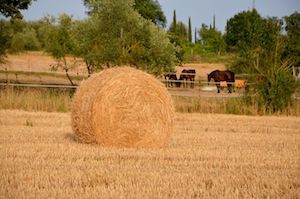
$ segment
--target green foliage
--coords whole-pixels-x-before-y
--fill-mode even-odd
[[[4,20],[0,20],[0,63],[3,63],[5,61],[6,53],[6,52],[9,47],[9,43],[11,39],[11,30],[9,28],[9,22],[8,22]]]
[[[37,37],[36,33],[34,29],[25,29],[24,32],[19,32],[13,35],[11,42],[11,45],[10,50],[13,52],[18,52],[26,50],[39,50],[40,48],[40,44],[37,38]]]
[[[164,72],[168,71],[172,71],[174,70],[173,66],[175,61],[176,61],[175,52],[175,48],[170,42],[166,33],[163,31],[155,27],[150,24],[148,24],[149,43],[145,46],[146,48],[146,54],[145,59],[146,57],[147,62],[145,62],[145,66],[147,70],[155,74],[161,74]],[[143,61],[142,58],[140,61],[144,62]]]
[[[6,17],[18,18],[22,18],[23,17],[20,11],[21,10],[28,9],[28,6],[31,4],[32,0],[0,0],[0,13]]]
[[[14,34],[19,32],[23,32],[26,27],[26,21],[22,20],[24,19],[19,19],[18,18],[10,20],[10,27],[12,30]]]
[[[225,42],[223,38],[222,33],[213,28],[208,28],[208,26],[204,24],[202,24],[202,26],[200,30],[199,29],[199,34],[201,38],[200,41],[203,45],[207,52],[213,52],[219,55],[224,52],[225,52]]]
[[[276,47],[277,41],[281,37],[280,33],[282,25],[282,21],[276,18],[268,18],[264,19],[260,17],[256,10],[252,10],[254,11],[243,12],[236,15],[228,21],[227,26],[227,30],[230,30],[230,32],[226,32],[225,39],[229,48],[238,50],[238,55],[235,61],[231,65],[230,69],[238,73],[255,73],[254,64],[258,55],[260,59],[261,65],[267,67],[271,64],[267,63],[270,59],[275,60],[274,56],[276,56],[277,61],[280,56],[278,56],[273,53]],[[263,59],[264,56],[267,59]]]
[[[236,72],[252,74],[260,78],[255,89],[257,95],[255,100],[259,102],[259,108],[271,113],[282,111],[288,107],[292,101],[292,96],[296,89],[296,84],[294,79],[290,70],[290,60],[286,61],[282,60],[283,44],[283,37],[281,33],[283,22],[277,18],[261,18],[257,11],[251,11],[243,12],[236,15],[228,21],[226,29],[227,30],[226,37],[227,45],[234,49],[238,49],[238,56],[235,62],[232,66],[232,69]]]
[[[135,0],[134,8],[146,19],[150,20],[155,24],[160,27],[165,27],[167,22],[166,18],[164,14],[158,1],[156,0]]]
[[[192,42],[192,30],[191,19],[189,16],[188,29],[188,40],[191,44]]]
[[[176,37],[181,40],[186,41],[188,40],[188,29],[184,23],[182,22],[177,22],[177,23],[175,26],[173,23],[170,25],[169,32],[173,34]]]
[[[65,58],[67,54],[71,54],[73,49],[72,26],[72,18],[66,14],[62,14],[59,18],[58,21],[58,25],[53,27],[50,31],[48,36],[47,47],[46,45],[47,50],[54,58],[58,59]]]
[[[52,29],[55,25],[55,17],[49,15],[47,16],[46,16],[41,19],[40,20],[27,22],[27,28],[34,29],[35,33],[36,31],[37,38],[39,42],[42,49],[45,49],[47,44],[49,34],[47,33],[51,32]]]
[[[174,33],[176,32],[177,28],[177,21],[176,10],[174,10],[173,13],[173,21],[171,26],[170,27],[171,30],[170,31]]]
[[[299,66],[300,66],[300,13],[296,12],[292,14],[291,15],[284,18],[286,23],[286,27],[285,28],[287,32],[287,37],[286,48],[284,54],[285,57],[289,57],[292,61],[294,65]]]
[[[77,42],[79,46],[83,44],[85,49],[90,49],[86,55],[83,51],[80,53],[83,58],[93,65],[94,71],[96,68],[100,69],[122,64],[127,64],[146,70],[151,73],[158,74],[164,71],[171,70],[174,64],[175,59],[175,48],[169,41],[167,34],[162,30],[149,21],[144,19],[133,7],[135,1],[131,0],[127,0],[120,2],[115,2],[107,0],[93,1],[88,4],[92,7],[91,18],[85,23],[90,24],[86,29],[80,28],[83,33],[82,35],[87,35],[86,40],[82,42]]]
[[[73,68],[76,64],[75,58],[74,60],[73,58],[73,62],[67,61],[66,56],[69,55],[74,54],[75,50],[75,45],[73,33],[73,21],[71,17],[65,14],[63,14],[59,17],[58,21],[58,25],[51,28],[50,32],[49,32],[47,44],[46,48],[49,53],[56,59],[56,64],[52,66],[51,70],[57,70],[55,69],[62,68],[65,72],[67,77],[72,85],[74,85],[74,84],[68,73],[69,69]]]
[[[262,73],[262,80],[258,82],[257,89],[259,95],[259,99],[263,105],[266,110],[272,113],[282,111],[289,106],[292,101],[292,95],[296,89],[296,84],[295,80],[291,74],[290,69],[286,62],[278,65],[274,65],[267,70]]]
[[[257,94],[257,101],[260,102],[260,108],[268,112],[273,113],[280,111],[281,112],[291,105],[292,100],[292,96],[296,90],[296,83],[294,78],[293,78],[290,66],[290,60],[284,60],[286,61],[281,60],[281,56],[283,48],[283,42],[278,30],[274,35],[270,34],[270,38],[275,39],[266,46],[265,46],[259,50],[250,52],[252,56],[250,60],[253,62],[251,66],[252,70],[252,74],[256,74],[256,77],[260,77],[256,80],[257,84],[255,90]],[[275,30],[277,26],[280,26],[279,23],[273,23],[273,27]],[[271,33],[272,29],[269,29],[269,33]]]
[[[158,1],[156,0],[133,0],[131,4],[131,8],[132,7],[144,18],[151,21],[156,25],[163,28],[164,27],[166,26],[167,21],[165,16]],[[97,4],[101,5],[100,4],[104,5],[100,2],[99,4],[96,0],[84,0],[84,4],[90,9],[89,13],[95,13],[95,9],[97,9],[95,5]],[[126,2],[127,1],[123,2],[126,3]]]
[[[226,33],[225,38],[227,46],[228,46],[230,50],[236,49],[239,51],[246,51],[249,49],[254,49],[260,46],[262,42],[262,37],[261,37],[263,30],[264,32],[263,20],[262,18],[255,9],[251,11],[245,11],[237,14],[232,18],[228,20],[226,27]]]

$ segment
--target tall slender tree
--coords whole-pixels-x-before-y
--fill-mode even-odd
[[[196,44],[197,41],[197,28],[195,28],[194,35],[194,40]]]
[[[191,17],[189,17],[188,28],[188,41],[192,43],[192,28],[191,21]]]
[[[173,13],[173,32],[176,33],[177,31],[177,23],[176,10],[174,10]]]
[[[213,17],[213,29],[216,30],[216,23],[215,14]]]

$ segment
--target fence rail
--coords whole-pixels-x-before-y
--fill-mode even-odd
[[[40,88],[62,88],[71,89],[75,89],[79,86],[63,85],[58,85],[42,84],[27,84],[11,83],[0,83],[0,86],[6,86],[19,87],[23,87]]]

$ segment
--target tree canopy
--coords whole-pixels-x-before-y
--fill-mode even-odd
[[[156,0],[134,0],[131,6],[133,6],[138,12],[142,17],[151,21],[158,26],[163,27],[165,27],[167,22],[166,18],[164,14],[158,1]],[[93,0],[84,0],[85,5],[90,9],[90,13],[94,11],[92,10],[95,9],[95,3],[97,3]]]
[[[296,12],[289,16],[285,17],[286,25],[285,29],[287,33],[287,41],[286,45],[285,54],[286,57],[290,57],[292,60],[294,65],[300,66],[300,13]]]
[[[93,63],[90,58],[88,63],[95,64],[94,68],[100,68],[111,67],[115,65],[128,64],[155,74],[159,74],[165,71],[171,70],[176,60],[175,55],[175,48],[170,42],[165,32],[156,26],[150,21],[143,18],[133,7],[135,1],[131,0],[126,0],[118,2],[107,0],[92,1],[88,4],[93,8],[90,14],[90,18],[87,23],[91,24],[85,29],[81,28],[82,33],[78,35],[89,35],[84,42],[81,42],[81,45],[88,45],[83,48],[89,49],[88,56],[86,56],[84,50],[82,56],[86,57],[93,58]]]
[[[158,1],[156,0],[135,0],[134,8],[146,19],[148,19],[158,26],[163,27],[165,27],[167,22],[166,18],[164,14]]]
[[[232,18],[229,19],[226,26],[226,33],[225,38],[227,45],[233,49],[244,50],[249,49],[253,49],[257,47],[261,44],[262,40],[261,36],[264,29],[263,24],[263,20],[262,18],[255,9],[251,11],[245,11],[237,14]]]
[[[221,54],[220,53],[225,51],[225,43],[223,38],[222,33],[214,28],[209,28],[207,25],[203,24],[202,25],[202,26],[200,30],[199,29],[200,40],[203,45],[207,48],[207,50],[211,51],[217,54]]]
[[[6,17],[18,18],[22,18],[22,14],[21,14],[20,10],[28,9],[29,6],[33,0],[0,0],[0,13],[4,15]]]

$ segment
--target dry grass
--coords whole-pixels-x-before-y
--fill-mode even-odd
[[[300,100],[294,99],[292,105],[288,106],[285,110],[275,113],[267,112],[262,106],[261,108],[255,98],[246,99],[242,97],[230,98],[217,98],[209,97],[211,98],[199,97],[189,97],[173,96],[176,111],[184,113],[211,113],[226,114],[249,115],[278,115],[287,116],[300,116]]]
[[[145,150],[104,148],[97,146],[81,144],[74,141],[70,123],[70,115],[65,113],[35,113],[19,111],[1,111],[0,112],[0,198],[167,198],[300,198],[300,140],[299,117],[259,117],[201,114],[178,114],[176,118],[176,127],[170,144],[166,148],[157,150]]]
[[[1,71],[0,69],[0,80],[1,82],[10,83],[21,83],[30,84],[59,84],[70,85],[70,82],[66,75],[67,74],[63,74],[51,72],[39,72],[9,71]],[[70,77],[74,83],[75,84],[79,85],[82,80],[86,78],[86,76],[74,75],[76,76],[70,76]]]
[[[36,111],[59,112],[66,112],[70,110],[71,104],[71,98],[72,92],[65,90],[56,90],[44,88],[44,89],[38,88],[40,89],[24,88],[15,88],[11,87],[7,88],[0,87],[0,109],[19,109],[29,111]]]
[[[16,54],[8,54],[7,61],[9,61],[5,64],[1,65],[0,70],[16,71],[40,72],[53,72],[49,69],[52,67],[50,66],[55,64],[55,60],[50,55],[45,52],[39,51],[27,51],[29,52],[24,52]],[[86,75],[87,73],[86,67],[82,60],[78,59],[77,58],[75,67],[70,70],[69,73],[73,75],[79,74],[80,75]],[[74,59],[70,57],[67,57],[67,61],[71,63]],[[55,72],[59,73],[63,73],[65,72],[61,69]]]
[[[9,54],[7,59],[9,63],[3,64],[5,65],[0,66],[0,70],[16,71],[37,72],[54,72],[50,70],[51,65],[55,64],[55,60],[48,54],[44,52],[40,51],[29,51],[25,52],[16,54]],[[192,68],[196,69],[196,75],[197,79],[199,78],[207,80],[207,74],[216,69],[223,70],[227,67],[222,63],[206,63],[200,62],[202,63],[186,63],[181,66],[177,66],[176,69],[179,74],[183,69],[187,69]],[[86,76],[87,72],[86,67],[82,60],[77,59],[76,66],[68,72],[72,75],[81,75]],[[64,70],[59,70],[55,72],[64,74]],[[68,57],[68,61],[72,62],[72,58]],[[16,79],[12,76],[11,78]]]
[[[29,111],[65,112],[70,112],[72,92],[65,90],[33,89],[19,88],[21,89],[6,88],[0,87],[0,109],[19,109]],[[271,115],[268,112],[260,111],[256,102],[252,100],[251,105],[246,105],[242,98],[221,98],[189,97],[172,96],[176,112],[189,113],[220,113],[244,115]],[[294,100],[293,106],[288,107],[285,111],[277,113],[277,115],[296,116],[300,116],[300,100]]]

